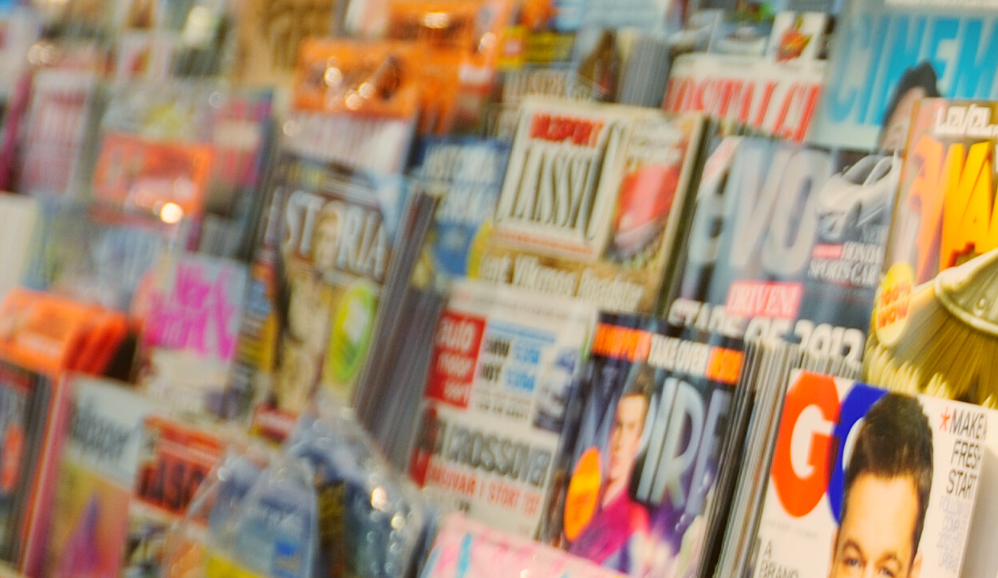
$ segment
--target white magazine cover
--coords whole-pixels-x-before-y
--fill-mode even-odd
[[[558,255],[594,259],[601,253],[607,241],[626,160],[627,143],[636,125],[642,121],[660,118],[661,113],[651,109],[618,105],[599,105],[528,96],[522,103],[520,117],[495,215],[495,234],[502,240],[528,247],[541,248]]]
[[[958,578],[961,570],[981,475],[989,419],[994,417],[992,410],[950,400],[897,393],[849,380],[799,371],[792,375],[784,404],[756,546],[755,575],[812,578],[869,575],[918,578]]]
[[[108,380],[79,375],[74,378],[72,415],[63,451],[63,459],[90,469],[130,490],[134,484],[139,465],[139,457],[145,443],[145,419],[156,410],[157,404],[152,400],[129,389],[124,385]]]
[[[580,358],[596,319],[594,307],[580,300],[548,297],[518,289],[475,282],[457,282],[453,287],[450,300],[438,324],[424,399],[423,421],[410,461],[410,476],[432,494],[439,496],[450,509],[465,511],[470,518],[502,530],[532,538],[540,522],[567,406],[581,362]]]

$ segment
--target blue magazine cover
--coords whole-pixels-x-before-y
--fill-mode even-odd
[[[672,323],[746,339],[782,339],[816,353],[841,355],[856,362],[861,359],[883,257],[888,223],[901,163],[897,155],[817,148],[759,138],[729,138],[722,143],[707,164],[697,192],[696,204],[685,246],[663,315]]]
[[[420,142],[413,165],[414,184],[443,195],[430,234],[431,252],[435,272],[450,276],[461,277],[467,276],[469,258],[473,243],[483,226],[491,221],[508,162],[510,149],[509,144],[496,140],[467,137],[446,137],[430,136]]]
[[[561,460],[555,472],[555,484],[542,537],[549,543],[627,576],[692,576],[704,559],[704,546],[713,502],[725,491],[717,485],[721,466],[732,462],[725,458],[735,398],[744,358],[742,341],[670,325],[664,320],[651,317],[603,313],[596,328],[589,357],[581,376],[562,440]]]
[[[825,91],[811,134],[812,141],[823,146],[894,150],[904,149],[914,103],[920,98],[935,97],[987,100],[998,98],[998,8],[987,9],[988,4],[977,2],[946,2],[914,0],[853,0],[839,21],[826,73]]]

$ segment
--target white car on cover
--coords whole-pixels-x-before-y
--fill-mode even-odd
[[[819,193],[817,208],[817,215],[820,233],[825,240],[834,242],[843,240],[847,233],[878,219],[888,211],[897,187],[901,165],[900,159],[895,155],[870,154],[864,157],[851,166],[845,167],[843,171],[832,176]]]

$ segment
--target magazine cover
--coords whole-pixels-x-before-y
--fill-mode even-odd
[[[124,554],[122,575],[132,578],[157,578],[162,575],[169,534],[173,527],[182,520],[192,499],[213,468],[221,459],[224,447],[221,439],[210,431],[172,419],[154,416],[147,416],[143,424],[145,444],[139,456],[138,474],[129,506],[127,548]]]
[[[473,134],[481,118],[484,106],[495,79],[504,30],[511,25],[514,2],[507,0],[387,0],[385,38],[408,42],[418,47],[421,53],[418,75],[424,89],[420,132],[424,134],[445,134],[456,131]]]
[[[272,124],[273,96],[271,90],[237,90],[228,94],[220,105],[212,109],[211,143],[215,151],[212,177],[205,204],[206,212],[198,248],[199,252],[223,257],[247,259],[251,257],[257,237],[255,227],[264,211],[266,199],[263,189],[275,137]]]
[[[981,100],[998,98],[998,77],[990,71],[998,69],[998,51],[995,46],[998,30],[998,12],[993,5],[970,2],[951,3],[934,0],[922,2],[883,0],[857,0],[849,3],[837,21],[826,77],[826,91],[818,110],[811,136],[813,142],[824,146],[869,149],[899,150],[904,146],[914,103],[921,98],[940,97]]]
[[[188,411],[207,412],[221,416],[231,416],[232,409],[224,396],[235,356],[240,321],[247,284],[247,273],[244,265],[235,261],[192,254],[172,254],[164,257],[152,275],[140,347],[139,381],[152,394]]]
[[[897,197],[882,278],[874,308],[864,376],[869,382],[914,394],[921,393],[998,407],[998,383],[990,361],[998,343],[998,320],[990,304],[997,274],[998,240],[992,234],[995,190],[994,148],[998,140],[998,106],[992,102],[926,99],[917,104]]]
[[[901,163],[896,156],[849,151],[831,151],[757,138],[726,139],[706,164],[685,249],[664,313],[671,323],[748,339],[785,339],[813,352],[842,355],[855,362],[861,359],[880,270],[889,217]]]
[[[444,518],[430,551],[423,574],[427,578],[461,578],[468,575],[485,578],[516,578],[523,575],[556,576],[563,578],[620,578],[620,575],[604,569],[591,563],[523,537],[499,531],[486,525],[475,522],[459,514],[451,514]]]
[[[154,411],[154,402],[127,390],[124,385],[105,380],[79,376],[75,378],[72,406],[72,412],[58,476],[46,566],[44,576],[51,578],[78,576],[103,576],[112,577],[121,575],[128,533],[129,505],[139,472],[139,457],[147,442],[143,421]]]
[[[95,200],[108,206],[131,211],[151,212],[167,223],[177,223],[183,218],[199,218],[203,212],[208,184],[213,171],[214,150],[211,146],[191,143],[156,142],[146,138],[113,132],[104,135],[93,177],[93,191]]]
[[[674,60],[662,107],[668,113],[701,112],[718,120],[735,122],[766,135],[802,143],[808,135],[821,94],[826,61],[805,58],[784,62],[771,58],[711,53],[691,53],[682,55]]]
[[[668,325],[664,320],[649,317],[603,313],[597,326],[573,404],[579,411],[566,429],[561,459],[543,533],[545,540],[614,571],[631,576],[682,576],[695,573],[702,559],[707,520],[721,466],[720,457],[732,419],[729,415],[743,363],[741,341]]]
[[[891,392],[850,380],[799,371],[792,377],[783,408],[756,547],[755,576],[794,575],[804,578],[856,575],[927,576],[942,578],[959,577],[980,480],[985,435],[994,412],[960,402]]]
[[[874,307],[864,367],[865,381],[911,394],[921,393],[976,403],[994,408],[998,399],[991,361],[998,333],[989,295],[995,282],[998,246],[989,235],[994,195],[993,152],[997,137],[994,102],[925,99],[917,103],[881,281]],[[998,555],[991,542],[982,537],[993,533],[993,522],[998,516],[998,502],[987,491],[979,496],[967,556],[966,576],[990,578],[998,574]],[[986,477],[998,474],[998,441],[990,433],[985,460]]]
[[[589,105],[565,101],[530,98],[525,102],[491,231],[479,233],[472,248],[473,267],[469,267],[469,276],[563,297],[578,297],[611,311],[652,312],[659,298],[663,281],[675,263],[675,244],[690,206],[686,201],[701,159],[703,121],[698,115],[670,117],[651,109],[613,105]]]
[[[277,221],[276,235],[268,238],[278,243],[274,250],[278,285],[277,314],[279,325],[276,368],[262,392],[262,404],[257,409],[257,429],[262,432],[272,429],[265,423],[273,419],[288,427],[313,394],[318,383],[342,399],[349,401],[371,347],[382,287],[390,266],[395,236],[406,207],[401,179],[392,176],[353,172],[290,155],[283,160],[273,194],[273,203],[269,218]]]
[[[20,169],[17,181],[17,191],[28,194],[61,197],[72,197],[80,193],[77,188],[83,181],[82,169],[84,144],[91,134],[92,123],[91,114],[97,89],[97,75],[88,71],[50,69],[36,72],[32,82],[31,101],[23,136]]]
[[[577,300],[547,297],[512,288],[468,281],[455,283],[447,306],[437,326],[424,399],[423,420],[409,465],[410,476],[451,510],[462,510],[475,520],[526,537],[534,537],[543,515],[543,504],[552,480],[552,469],[574,380],[596,314],[590,305]]]
[[[104,333],[110,324],[120,328],[124,316],[54,295],[17,288],[9,292],[0,309],[0,357],[30,370],[54,376],[65,370],[88,369],[95,360],[82,358],[87,354],[99,356],[103,353],[98,346],[116,347],[115,336]],[[124,337],[122,329],[122,335],[116,336],[119,341]]]
[[[170,248],[186,247],[189,228],[186,223],[168,224],[155,217],[130,218],[122,215],[98,215],[81,203],[45,203],[41,205],[39,218],[34,232],[28,264],[22,283],[27,288],[69,296],[81,302],[92,303],[127,312],[131,310],[133,298],[147,275]]]
[[[435,214],[430,240],[433,265],[436,272],[457,277],[467,277],[472,246],[479,232],[491,222],[509,156],[509,145],[496,140],[487,140],[470,137],[445,137],[429,136],[421,139],[413,163],[412,172],[413,184],[441,197],[441,203]]]
[[[423,67],[427,64],[409,44],[395,42],[364,43],[357,41],[314,39],[302,44],[293,84],[292,109],[288,122],[283,123],[283,150],[312,160],[338,163],[354,169],[400,174],[406,167],[419,114],[427,118],[426,110],[420,111],[421,101],[444,91],[439,87],[427,88]]]

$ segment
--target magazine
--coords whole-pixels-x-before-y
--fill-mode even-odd
[[[293,87],[293,106],[287,122],[283,123],[283,151],[314,160],[340,164],[355,169],[388,173],[401,173],[407,164],[422,99],[437,91],[421,86],[422,75],[417,70],[418,55],[412,46],[397,42],[364,43],[357,41],[313,39],[302,45]]]
[[[229,418],[233,413],[232,400],[225,399],[225,392],[236,353],[239,325],[247,283],[246,266],[234,261],[198,255],[166,255],[153,273],[141,340],[138,381],[152,394],[185,411],[206,412]]]
[[[184,423],[174,419],[151,415],[146,417],[142,425],[145,443],[138,457],[138,472],[128,511],[128,533],[127,548],[124,554],[122,576],[156,578],[162,575],[162,566],[170,531],[182,519],[201,484],[221,459],[224,449],[223,440],[209,430]]]
[[[911,394],[926,394],[996,407],[996,382],[990,361],[995,342],[995,318],[987,304],[994,281],[998,245],[989,237],[994,191],[993,149],[998,139],[996,106],[993,102],[926,99],[916,105],[880,283],[872,315],[863,378],[870,383]],[[968,543],[966,576],[990,578],[998,574],[998,554],[988,541],[977,538],[991,532],[991,522],[998,513],[998,502],[986,491],[979,498],[974,517],[975,530]],[[994,471],[998,462],[998,442],[989,432],[985,463],[986,473]]]
[[[509,146],[496,140],[486,140],[467,137],[441,137],[429,136],[421,139],[411,170],[414,185],[441,197],[441,204],[435,215],[430,241],[434,272],[450,276],[462,277],[467,275],[471,249],[479,232],[491,221],[508,160]]]
[[[392,263],[393,244],[406,210],[406,195],[399,177],[349,171],[289,154],[283,159],[273,192],[269,218],[276,228],[264,239],[277,244],[261,251],[263,271],[272,265],[277,285],[275,314],[279,329],[276,360],[272,376],[256,373],[262,404],[257,407],[256,430],[283,437],[314,394],[317,383],[344,400],[351,399],[373,339],[381,293]]]
[[[543,503],[551,484],[555,455],[583,349],[594,319],[594,310],[582,301],[536,295],[519,289],[467,281],[454,283],[449,302],[437,326],[425,395],[422,423],[409,465],[410,476],[430,494],[439,497],[447,510],[462,510],[473,519],[525,537],[533,537],[543,517]]]
[[[830,151],[758,138],[731,137],[724,140],[707,163],[696,198],[696,208],[669,299],[663,311],[669,322],[748,339],[786,339],[808,350],[860,360],[881,265],[890,209],[901,165],[897,156],[849,151]]]
[[[935,97],[985,99],[998,97],[998,81],[992,71],[998,67],[998,53],[995,49],[998,12],[992,5],[973,2],[956,2],[896,0],[859,0],[849,3],[838,19],[826,74],[826,91],[818,110],[811,133],[812,141],[824,146],[869,149],[899,150],[904,146],[914,103],[920,98]]]
[[[998,141],[998,105],[991,102],[926,99],[917,103],[892,221],[882,278],[874,308],[864,377],[872,382],[911,393],[924,393],[996,407],[998,403],[998,384],[992,376],[986,353],[977,347],[995,347],[995,320],[985,303],[994,279],[998,242],[989,234],[995,190],[993,149]],[[975,348],[957,356],[941,353],[956,339],[975,339]]]
[[[141,453],[148,442],[144,421],[155,409],[155,403],[114,382],[78,376],[75,380],[72,404],[73,409],[58,475],[48,551],[44,576],[51,578],[86,575],[91,576],[120,576],[122,571],[128,533],[129,507],[133,490],[138,479]]]
[[[674,247],[686,220],[682,218],[693,205],[686,201],[701,160],[703,124],[699,116],[668,117],[653,109],[531,98],[525,101],[491,231],[476,237],[468,276],[558,296],[579,297],[607,310],[629,312],[653,312],[664,280],[671,273],[677,253]]]
[[[820,578],[855,573],[902,576],[917,574],[942,578],[959,576],[981,477],[985,433],[995,414],[989,410],[949,400],[896,393],[849,380],[800,371],[793,376],[786,395],[757,542],[755,576],[796,575],[805,578]]]
[[[184,218],[199,219],[203,213],[209,180],[212,174],[215,150],[210,146],[191,143],[158,142],[138,136],[116,132],[104,134],[93,177],[94,200],[107,206],[126,211],[153,213],[167,224],[177,223]]]
[[[32,84],[32,95],[23,137],[20,167],[16,187],[21,193],[59,197],[76,197],[84,192],[79,190],[86,181],[84,170],[87,161],[85,144],[91,140],[96,123],[92,119],[97,90],[97,76],[92,71],[56,69],[41,70],[35,73]]]
[[[498,531],[493,528],[473,521],[459,514],[451,514],[444,518],[427,559],[423,575],[427,578],[459,578],[469,575],[485,578],[515,578],[522,575],[557,576],[564,578],[620,578],[618,574],[603,569],[591,563],[519,536]]]
[[[254,226],[264,212],[265,199],[264,186],[275,137],[272,125],[273,94],[268,90],[238,90],[227,94],[220,106],[213,108],[211,143],[215,151],[214,171],[206,200],[206,212],[198,248],[199,252],[223,257],[249,259],[256,239]]]
[[[190,229],[188,221],[169,225],[153,215],[129,216],[98,211],[81,203],[42,202],[32,241],[29,261],[22,283],[25,287],[71,297],[81,302],[98,304],[125,312],[131,311],[133,298],[147,276],[168,250],[186,246]]]
[[[8,293],[0,309],[0,357],[27,369],[55,377],[67,370],[101,372],[125,336],[128,327],[124,315],[49,294],[17,288]]]
[[[420,50],[418,77],[423,90],[420,130],[422,134],[446,134],[456,131],[473,133],[479,124],[485,103],[494,83],[504,31],[510,24],[514,3],[509,0],[387,0],[385,38],[410,43]]]
[[[702,561],[707,514],[717,495],[715,486],[722,464],[720,458],[732,420],[730,413],[742,370],[743,356],[741,341],[669,325],[663,320],[648,317],[602,313],[572,406],[579,409],[566,429],[556,485],[549,503],[543,537],[549,542],[610,569],[631,576],[694,574]]]

